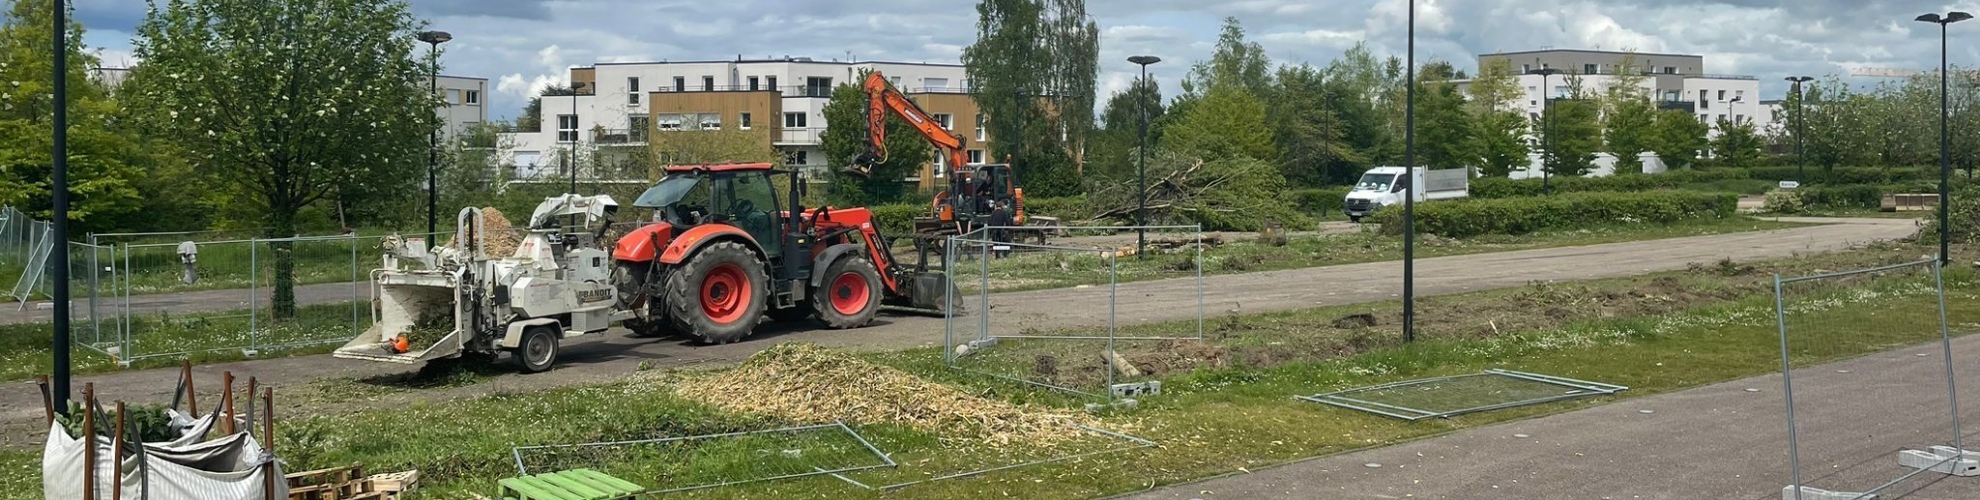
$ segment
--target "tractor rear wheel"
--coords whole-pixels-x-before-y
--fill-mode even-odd
[[[667,278],[666,295],[669,319],[680,331],[690,333],[709,344],[725,344],[735,342],[749,335],[764,315],[767,278],[763,263],[754,253],[739,243],[724,241],[710,244]]]
[[[870,260],[863,256],[853,255],[838,259],[827,268],[821,288],[812,297],[810,301],[818,319],[828,327],[839,329],[848,329],[864,326],[871,322],[879,309],[883,293],[879,273]]]

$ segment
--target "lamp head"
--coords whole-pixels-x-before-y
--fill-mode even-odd
[[[416,34],[417,39],[422,42],[437,45],[451,41],[452,37],[450,33],[443,31],[423,31]]]
[[[1129,57],[1128,61],[1134,64],[1145,66],[1158,63],[1162,60],[1156,56],[1138,55]]]

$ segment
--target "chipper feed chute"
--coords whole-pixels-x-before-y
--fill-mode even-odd
[[[341,358],[414,364],[440,358],[456,356],[462,352],[465,340],[457,276],[446,273],[385,273],[379,277],[378,296],[373,312],[375,320],[369,329],[335,351],[334,356]]]

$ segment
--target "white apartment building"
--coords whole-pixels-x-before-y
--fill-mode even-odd
[[[1478,56],[1479,67],[1503,62],[1513,70],[1524,95],[1519,101],[1501,104],[1505,108],[1522,112],[1538,122],[1548,99],[1562,99],[1570,96],[1574,80],[1578,80],[1587,95],[1600,95],[1617,82],[1619,74],[1633,74],[1640,77],[1641,92],[1664,109],[1683,109],[1711,127],[1710,136],[1717,137],[1720,121],[1752,124],[1757,131],[1769,129],[1773,116],[1761,101],[1759,80],[1754,76],[1708,74],[1703,72],[1704,56],[1692,55],[1561,49],[1484,54]]]
[[[582,84],[576,96],[545,96],[542,100],[539,131],[506,134],[502,143],[511,145],[519,179],[557,172],[569,150],[592,150],[594,146],[643,145],[647,130],[661,132],[689,127],[724,129],[723,121],[742,130],[775,130],[768,138],[784,154],[788,165],[815,172],[829,164],[819,145],[827,123],[822,111],[836,85],[852,83],[866,70],[882,71],[902,93],[965,93],[966,72],[962,65],[889,62],[823,62],[801,57],[756,60],[605,63],[571,69],[571,82]]]
[[[488,84],[487,78],[441,75],[427,83],[437,86],[437,91],[447,104],[435,110],[442,120],[442,128],[441,132],[443,139],[456,137],[468,128],[487,122],[487,108],[486,103]]]

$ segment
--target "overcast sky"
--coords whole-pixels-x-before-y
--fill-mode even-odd
[[[566,67],[604,61],[684,60],[774,56],[954,63],[975,36],[974,0],[410,0],[417,15],[455,36],[442,57],[445,74],[486,77],[494,88],[490,117],[511,118],[535,88],[564,80]],[[1558,47],[1704,54],[1707,72],[1758,76],[1768,99],[1786,94],[1784,76],[1844,74],[1852,67],[1929,68],[1937,66],[1938,28],[1911,20],[1924,12],[1980,11],[1980,0],[1418,0],[1418,60],[1444,59],[1470,72],[1477,53]],[[1407,0],[1090,0],[1087,7],[1101,28],[1101,96],[1126,86],[1136,69],[1123,59],[1133,54],[1153,54],[1166,60],[1151,68],[1169,94],[1190,62],[1207,57],[1224,16],[1236,16],[1276,62],[1324,64],[1358,41],[1366,40],[1379,55],[1405,52]],[[72,0],[91,46],[102,50],[105,66],[129,62],[130,34],[144,15],[144,0]],[[1952,64],[1980,67],[1980,21],[1953,25]]]

